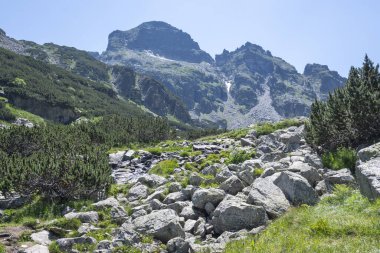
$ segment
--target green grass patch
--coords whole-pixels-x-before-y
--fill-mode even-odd
[[[20,236],[18,240],[20,242],[27,242],[32,240],[31,237],[32,231],[23,231]]]
[[[208,166],[212,165],[216,163],[221,163],[223,157],[226,163],[230,156],[230,152],[228,151],[222,151],[218,154],[210,154],[205,158],[207,159],[202,160],[201,164],[200,165],[200,169],[202,169]]]
[[[311,207],[305,205],[297,208],[293,208],[284,215],[275,221],[261,234],[242,240],[230,242],[226,245],[225,253],[246,252],[329,252],[376,252],[380,246],[380,199],[375,202],[371,202],[360,194],[357,190],[354,190],[345,186],[337,186],[334,195],[324,198],[318,205]]]
[[[50,201],[37,196],[29,203],[20,208],[16,209],[8,209],[4,211],[4,215],[0,220],[1,225],[5,226],[10,223],[17,224],[24,224],[32,227],[36,225],[36,219],[38,219],[42,222],[48,220],[50,220],[62,217],[62,211],[68,206],[77,210],[81,210],[83,208],[90,208],[93,201],[87,200],[70,201],[66,202]]]
[[[129,190],[131,187],[131,185],[125,184],[120,185],[118,184],[112,184],[108,190],[107,193],[108,196],[112,196],[117,197],[118,194],[122,194],[127,195]]]
[[[286,119],[275,123],[267,122],[262,123],[258,124],[253,127],[256,131],[257,133],[257,137],[261,136],[262,135],[266,135],[272,133],[277,130],[287,128],[293,126],[299,126],[305,123],[301,120],[295,119]]]
[[[131,246],[119,246],[121,247],[116,247],[112,249],[112,253],[141,253],[141,250],[135,247]]]
[[[167,177],[173,173],[175,168],[179,168],[178,161],[174,159],[175,160],[165,160],[160,162],[152,168],[149,170],[149,174],[154,174],[162,176]]]
[[[63,250],[62,252],[58,244],[56,243],[58,242],[53,241],[55,242],[53,242],[49,245],[49,249],[48,247],[50,253],[63,253]]]
[[[256,153],[255,151],[235,150],[230,153],[230,154],[227,161],[225,162],[228,164],[238,164],[250,159],[253,159],[251,158],[255,157]]]
[[[333,152],[328,152],[322,155],[322,162],[325,167],[335,170],[346,168],[350,169],[353,174],[355,173],[355,166],[357,158],[357,155],[355,150],[347,148],[339,148],[337,151]]]
[[[112,229],[111,228],[107,228],[105,229],[93,230],[87,233],[86,236],[92,237],[96,239],[98,242],[104,240],[110,240],[112,238],[111,233],[112,233]]]
[[[6,253],[6,249],[4,245],[1,243],[0,244],[0,253]]]
[[[37,115],[31,113],[14,107],[9,104],[7,104],[6,107],[16,118],[23,118],[27,119],[35,124],[40,125],[45,125],[45,120],[41,117]]]
[[[153,237],[148,235],[145,235],[141,236],[141,242],[143,243],[152,244],[153,242]]]
[[[81,225],[82,224],[80,220],[76,218],[72,219],[60,218],[58,219],[49,225],[50,227],[55,226],[53,227],[58,227],[69,230],[77,230]]]
[[[264,171],[264,169],[260,168],[255,168],[253,173],[255,177],[258,177],[262,175]]]

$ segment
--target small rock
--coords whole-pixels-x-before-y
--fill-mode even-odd
[[[50,245],[51,243],[51,239],[50,241],[51,236],[49,232],[45,230],[35,233],[32,233],[31,235],[31,239],[35,242],[42,245]]]
[[[47,246],[43,245],[36,245],[32,246],[20,252],[27,253],[49,253],[49,250]]]
[[[111,197],[106,199],[93,204],[92,205],[98,209],[104,209],[113,207],[117,207],[119,206],[119,202],[113,197]]]

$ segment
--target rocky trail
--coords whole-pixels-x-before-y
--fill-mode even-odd
[[[62,252],[79,252],[74,246],[78,244],[91,245],[92,252],[109,252],[127,245],[132,252],[131,248],[144,252],[222,252],[227,242],[262,232],[272,220],[284,214],[291,206],[315,205],[323,195],[331,193],[333,186],[337,184],[356,185],[356,181],[348,169],[335,171],[324,168],[320,158],[304,141],[304,126],[279,130],[273,133],[256,138],[256,133],[253,129],[242,139],[220,138],[194,142],[185,141],[175,144],[190,152],[186,155],[180,151],[158,153],[141,150],[130,150],[117,152],[109,155],[115,181],[121,187],[126,186],[127,190],[93,204],[89,210],[69,210],[63,215],[67,219],[78,219],[83,223],[75,233],[76,237],[56,238],[55,244]],[[380,156],[380,148],[375,145],[359,151],[359,160],[357,169],[360,173],[359,186],[363,194],[375,197],[379,194],[378,175],[368,173],[368,168],[377,164]],[[18,249],[22,252],[48,252],[48,245],[52,243],[52,230],[34,231],[30,238],[37,244],[25,249]],[[238,164],[230,163],[226,164],[226,158],[219,156],[226,152],[243,151],[247,152],[256,151],[256,157]],[[179,165],[165,177],[150,173],[160,162],[175,159]],[[189,168],[188,164],[200,164],[211,156],[220,158],[219,162],[204,167],[199,173]],[[111,221],[118,226],[105,230],[100,221],[106,212]],[[97,240],[91,235],[95,233],[104,233],[107,239]],[[169,144],[163,144],[167,148]]]

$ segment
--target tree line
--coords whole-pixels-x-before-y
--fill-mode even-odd
[[[362,68],[351,68],[346,85],[344,87],[336,89],[333,93],[330,93],[327,101],[316,101],[312,104],[311,109],[310,119],[306,126],[306,137],[307,141],[322,152],[333,151],[342,147],[350,147],[355,148],[363,144],[368,144],[380,139],[380,82],[379,65],[375,65],[367,56],[365,56]]]

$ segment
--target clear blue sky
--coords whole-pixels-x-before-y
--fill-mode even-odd
[[[127,30],[136,26],[145,21],[158,20],[167,22],[187,32],[199,43],[200,47],[214,56],[224,49],[233,50],[248,41],[259,45],[292,64],[302,73],[306,63],[319,63],[324,64],[346,76],[351,65],[360,66],[366,52],[375,63],[380,62],[380,1],[376,0],[265,0],[260,1],[252,0],[7,0],[2,0],[0,4],[0,28],[4,29],[10,37],[34,41],[38,43],[53,42],[57,44],[71,46],[90,51],[102,51],[106,48],[108,34],[114,30]]]

